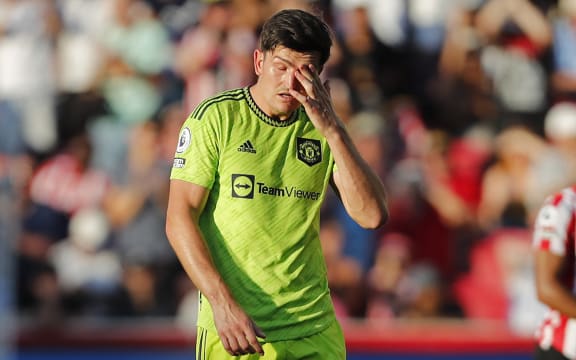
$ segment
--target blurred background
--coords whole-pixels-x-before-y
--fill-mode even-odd
[[[93,347],[156,346],[192,359],[197,293],[177,262],[163,231],[169,174],[179,129],[188,114],[203,98],[229,88],[245,86],[254,81],[253,54],[262,22],[279,8],[296,7],[320,12],[334,30],[336,43],[322,76],[330,81],[333,100],[363,156],[383,180],[389,193],[390,222],[379,231],[363,230],[353,223],[331,192],[323,207],[321,234],[334,301],[351,349],[351,357],[383,356],[389,350],[412,352],[419,346],[427,353],[468,351],[468,359],[475,352],[505,352],[501,359],[527,359],[532,346],[532,337],[543,310],[535,298],[530,244],[533,216],[547,194],[576,181],[576,0],[247,0],[211,1],[189,0],[0,0],[0,359],[77,358],[79,350],[87,360]],[[62,351],[52,357],[38,351],[48,347]],[[154,352],[143,352],[137,358],[153,358]]]

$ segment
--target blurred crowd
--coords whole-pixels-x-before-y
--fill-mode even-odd
[[[504,320],[517,332],[530,334],[542,310],[533,291],[530,233],[534,215],[546,195],[576,181],[576,0],[154,0],[0,0],[0,241],[9,246],[16,269],[16,307],[21,320],[48,325],[79,319],[103,322],[113,319],[163,317],[193,329],[197,293],[177,262],[164,233],[165,211],[171,164],[180,125],[201,99],[226,89],[245,86],[254,81],[253,54],[262,21],[280,8],[297,7],[321,13],[334,30],[336,46],[321,76],[330,81],[333,101],[365,160],[379,173],[387,188],[391,219],[381,230],[363,230],[348,217],[333,193],[329,193],[323,208],[321,234],[334,301],[339,317],[375,320],[451,318]]]

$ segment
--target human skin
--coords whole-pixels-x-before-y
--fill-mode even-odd
[[[333,177],[333,183],[347,211],[358,224],[367,228],[376,228],[384,223],[388,216],[384,187],[379,179],[362,159],[352,142],[342,122],[335,113],[327,84],[322,82],[319,75],[318,53],[301,53],[279,45],[274,49],[265,53],[258,49],[254,53],[254,68],[259,80],[249,89],[254,101],[268,116],[282,121],[288,119],[298,107],[303,106],[314,126],[327,140],[338,168]],[[195,184],[172,179],[167,214],[166,231],[169,239],[188,276],[212,306],[216,329],[224,347],[232,356],[253,353],[264,354],[257,337],[264,339],[265,335],[233,297],[214,264],[205,242],[206,240],[199,227],[198,220],[204,208],[208,195],[208,189]]]

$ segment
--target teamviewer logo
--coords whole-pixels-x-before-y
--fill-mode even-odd
[[[237,198],[241,198],[252,199],[254,196],[254,190],[255,176],[246,174],[232,174],[231,180],[232,190],[232,197]]]

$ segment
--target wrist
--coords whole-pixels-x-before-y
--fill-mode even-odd
[[[211,305],[214,307],[222,306],[231,302],[234,301],[233,297],[228,288],[222,281],[219,281],[217,286],[213,287],[205,292],[203,294]]]
[[[347,132],[345,125],[340,121],[336,121],[329,126],[327,126],[323,132],[324,137],[330,142],[332,140],[340,140],[344,138],[346,136]]]

